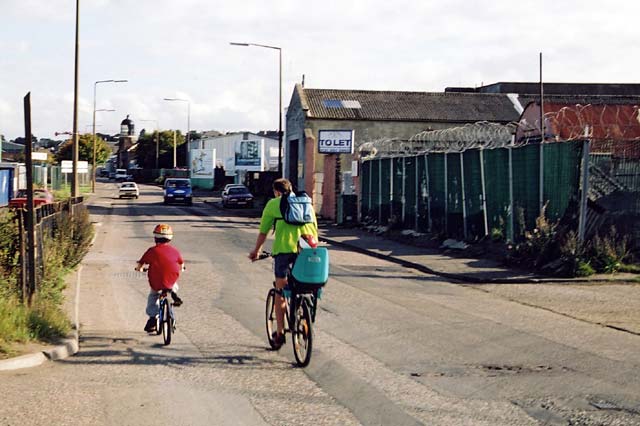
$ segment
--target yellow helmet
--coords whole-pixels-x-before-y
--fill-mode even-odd
[[[163,238],[169,240],[171,240],[173,236],[173,232],[171,227],[167,224],[158,224],[154,229],[153,233],[155,238]]]

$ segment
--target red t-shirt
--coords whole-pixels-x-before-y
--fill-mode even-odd
[[[181,271],[181,266],[184,262],[179,251],[168,243],[162,243],[150,248],[146,251],[138,263],[149,265],[148,274],[149,283],[151,288],[157,291],[165,289],[170,290],[177,281]]]

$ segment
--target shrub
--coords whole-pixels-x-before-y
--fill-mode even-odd
[[[620,237],[617,233],[615,227],[612,226],[604,236],[596,235],[593,239],[587,246],[587,255],[590,259],[593,266],[596,271],[604,273],[614,273],[619,271],[624,265],[624,260],[629,256],[629,242],[626,236]]]

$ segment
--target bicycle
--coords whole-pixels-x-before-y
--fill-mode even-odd
[[[176,320],[172,304],[168,299],[168,295],[172,291],[164,289],[159,293],[158,315],[156,319],[156,334],[158,335],[162,333],[163,337],[164,345],[169,345],[172,339],[172,335],[175,331],[176,327]]]
[[[275,282],[273,282],[274,288],[270,289],[267,296],[265,313],[267,338],[272,349],[277,349],[278,346],[273,337],[276,331],[275,295],[279,294],[285,298],[284,333],[291,332],[294,356],[299,367],[305,367],[310,363],[313,345],[313,324],[315,320],[318,300],[321,296],[324,283],[320,285],[312,285],[304,284],[295,279],[291,267],[287,277],[288,283],[286,288],[281,290],[275,288]],[[268,252],[263,252],[258,259],[264,259],[272,255]]]

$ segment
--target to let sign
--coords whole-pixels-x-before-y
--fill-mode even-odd
[[[318,152],[322,154],[345,153],[352,154],[354,151],[354,130],[319,130],[318,147]]]

